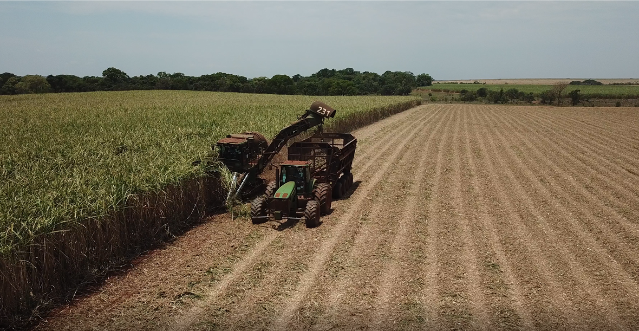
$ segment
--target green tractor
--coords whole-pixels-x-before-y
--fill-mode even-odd
[[[310,166],[308,162],[300,161],[287,161],[279,166],[276,185],[270,184],[264,195],[253,200],[251,207],[251,214],[253,223],[262,223],[271,217],[276,220],[289,219],[299,219],[303,216],[308,227],[317,227],[320,222],[320,215],[324,215],[330,212],[332,199],[331,194],[331,188],[329,183],[320,183],[311,176]]]
[[[303,141],[292,144],[288,149],[289,160],[280,164],[276,170],[276,180],[267,186],[265,194],[253,200],[251,207],[251,216],[253,223],[262,223],[270,219],[278,220],[287,219],[300,220],[304,217],[307,227],[317,227],[320,223],[320,216],[330,213],[333,197],[340,198],[352,185],[352,179],[351,168],[357,141],[352,135],[339,133],[324,133],[309,138]]]

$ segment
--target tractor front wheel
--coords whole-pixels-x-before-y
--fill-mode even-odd
[[[267,199],[273,198],[273,196],[277,189],[277,183],[274,181],[270,181],[267,186],[265,190],[265,194],[264,194]]]
[[[319,202],[315,200],[312,200],[307,202],[305,211],[304,212],[305,222],[306,220],[306,226],[310,228],[319,226],[320,212],[319,207],[320,209]]]
[[[252,223],[254,224],[258,224],[263,223],[267,220],[266,216],[266,208],[267,200],[263,197],[259,197],[255,199],[254,199],[251,204],[251,215]]]

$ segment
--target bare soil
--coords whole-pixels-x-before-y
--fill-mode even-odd
[[[59,309],[40,323],[35,330],[139,330],[294,329],[315,330],[344,329],[444,329],[639,330],[639,112],[632,108],[565,108],[454,104],[431,104],[412,109],[352,133],[359,139],[354,166],[355,185],[345,199],[334,201],[332,214],[322,217],[322,226],[308,230],[302,222],[295,224],[268,223],[258,226],[245,219],[232,219],[229,214],[216,215],[165,247],[140,257],[127,272],[111,277],[99,289]]]

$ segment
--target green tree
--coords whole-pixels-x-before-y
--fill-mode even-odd
[[[426,74],[418,74],[416,78],[416,85],[417,87],[426,86],[431,86],[432,84],[433,79],[430,75]]]
[[[551,90],[551,93],[553,93],[555,98],[557,101],[557,106],[561,105],[561,103],[563,95],[564,90],[568,87],[569,83],[563,82],[559,82],[554,84]]]
[[[460,91],[460,100],[463,101],[471,102],[476,100],[477,98],[477,93],[473,91],[469,91],[464,89]]]
[[[358,91],[355,85],[352,81],[341,79],[331,79],[331,84],[328,90],[328,95],[357,95]]]
[[[53,92],[59,93],[62,92],[84,92],[89,90],[85,82],[82,78],[72,75],[49,75],[46,79],[50,86]]]
[[[8,78],[4,83],[1,90],[0,89],[1,94],[3,94],[12,95],[17,93],[16,86],[20,81],[20,80],[17,76],[13,76],[13,77]]]
[[[381,90],[381,94],[386,95],[408,95],[416,85],[415,76],[410,72],[396,72],[386,71],[381,77],[381,82],[382,86]]]
[[[257,77],[250,80],[245,84],[243,88],[243,92],[248,93],[258,93],[262,94],[265,93],[269,93],[269,78],[265,77]]]
[[[511,102],[515,102],[521,98],[523,96],[518,89],[514,88],[512,88],[505,91],[504,95],[507,101]]]
[[[504,90],[502,89],[501,88],[499,92],[495,91],[489,90],[487,96],[487,100],[493,103],[505,103],[506,99]]]
[[[82,79],[85,84],[87,91],[96,91],[100,90],[103,84],[102,81],[103,83],[104,78],[95,76],[86,76],[82,78]]]
[[[542,104],[551,104],[555,101],[556,97],[555,93],[551,90],[547,90],[540,93],[540,100]]]
[[[363,72],[354,78],[353,82],[354,82],[360,94],[365,95],[371,95],[380,93],[380,80],[381,78],[379,74],[370,72]]]
[[[51,86],[47,81],[45,77],[38,75],[27,75],[21,78],[20,82],[15,85],[16,93],[22,94],[41,93],[46,93],[51,91]]]
[[[0,74],[0,94],[9,94],[2,91],[2,88],[4,85],[10,78],[15,77],[20,78],[16,75],[12,73],[7,72]]]
[[[279,94],[295,94],[294,87],[294,83],[292,78],[286,75],[275,75],[268,81],[269,91],[270,93]]]
[[[110,90],[124,90],[128,89],[129,77],[125,72],[114,67],[110,67],[102,72],[103,82],[105,89]]]
[[[577,105],[580,101],[581,97],[580,92],[580,90],[574,90],[568,93],[571,99],[571,103],[573,106]]]

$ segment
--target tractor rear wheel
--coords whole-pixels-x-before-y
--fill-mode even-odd
[[[315,200],[311,200],[307,202],[305,212],[304,210],[304,214],[306,225],[306,226],[310,228],[319,226],[320,212],[319,207],[319,202]]]
[[[263,223],[268,219],[263,216],[266,216],[266,208],[267,200],[263,197],[257,197],[252,201],[251,206],[251,219],[253,224],[258,224]]]
[[[331,209],[332,199],[330,185],[327,183],[319,183],[313,191],[315,199],[319,202],[320,206],[321,215],[325,215],[329,213]]]

